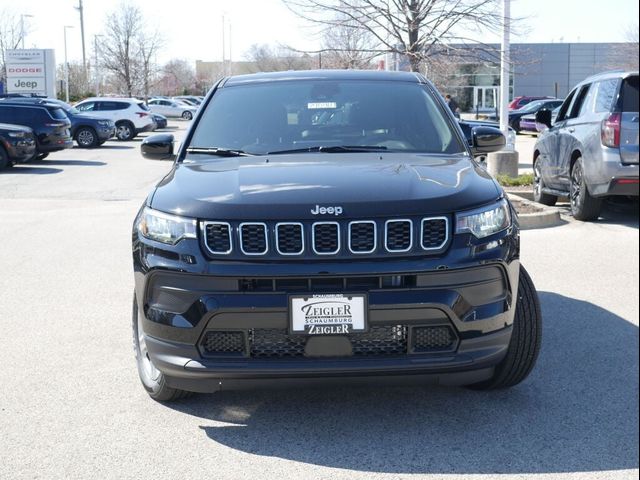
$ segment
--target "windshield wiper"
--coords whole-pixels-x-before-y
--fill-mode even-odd
[[[387,146],[365,145],[338,145],[334,146],[313,146],[304,148],[285,150],[267,152],[267,154],[280,154],[299,153],[314,152],[331,153],[354,152],[360,152],[383,151],[387,150]]]
[[[186,150],[187,153],[198,154],[214,155],[228,157],[248,156],[252,156],[252,154],[245,152],[241,150],[237,150],[214,147],[188,147]]]

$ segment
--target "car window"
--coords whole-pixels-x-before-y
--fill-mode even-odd
[[[158,100],[149,100],[148,103],[150,105],[156,105],[160,103]]]
[[[138,102],[137,105],[140,109],[145,111],[149,111],[149,109],[147,105],[143,102]]]
[[[597,90],[593,107],[593,111],[597,113],[610,111],[617,94],[619,81],[618,79],[609,79],[597,83]]]
[[[565,118],[567,119],[576,118],[580,111],[587,94],[591,84],[587,84],[580,87],[570,108],[569,114]]]
[[[566,98],[560,108],[556,121],[559,122],[564,120],[567,118],[567,114],[570,106],[576,93],[577,89],[574,89]]]
[[[52,118],[62,120],[67,120],[68,118],[63,109],[61,108],[52,108],[47,110],[49,111],[49,112],[52,117]]]
[[[86,102],[76,106],[77,110],[82,111],[80,112],[92,111],[96,109],[96,103],[94,102]]]
[[[633,76],[625,79],[622,86],[621,92],[622,112],[639,112],[639,76]]]
[[[192,137],[191,145],[195,147],[211,147],[239,149],[256,154],[293,149],[324,146],[346,146],[371,145],[384,147],[390,150],[435,153],[459,153],[465,150],[430,91],[424,86],[417,83],[348,80],[344,81],[319,80],[276,82],[271,84],[230,86],[218,90],[204,112]]]

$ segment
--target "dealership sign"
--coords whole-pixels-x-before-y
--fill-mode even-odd
[[[20,93],[44,95],[55,98],[56,94],[55,69],[55,61],[54,50],[50,49],[20,49],[18,50],[7,50],[6,55],[7,85],[7,93]]]

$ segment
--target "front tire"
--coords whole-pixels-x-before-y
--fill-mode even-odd
[[[97,134],[93,128],[87,127],[81,127],[76,133],[75,139],[78,145],[83,148],[95,148],[99,143]]]
[[[12,162],[9,158],[3,147],[0,147],[0,171],[11,166]]]
[[[188,120],[188,121],[192,120],[193,116],[192,112],[188,111],[184,111],[181,116],[184,120]]]
[[[116,138],[121,141],[129,141],[133,139],[136,135],[135,128],[132,123],[127,121],[124,121],[116,123]]]
[[[151,398],[160,402],[170,402],[187,396],[192,392],[171,388],[166,383],[166,379],[163,373],[155,367],[149,356],[142,327],[142,316],[139,312],[135,295],[134,294],[133,304],[132,321],[133,343],[137,367],[140,379],[143,386]]]
[[[524,380],[529,374],[535,365],[541,345],[542,319],[538,296],[534,285],[526,270],[521,265],[520,270],[517,301],[512,334],[507,353],[505,357],[495,369],[493,377],[483,382],[471,385],[470,388],[481,390],[499,389],[515,386]]]

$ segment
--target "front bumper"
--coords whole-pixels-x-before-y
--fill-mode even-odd
[[[321,381],[338,378],[354,381],[374,375],[450,384],[469,384],[489,378],[506,353],[511,335],[519,271],[519,243],[517,226],[481,241],[473,241],[466,235],[456,236],[447,254],[437,257],[369,261],[306,263],[212,262],[203,256],[197,240],[184,240],[172,248],[134,235],[134,264],[137,301],[150,358],[165,375],[170,386],[192,391],[213,391],[223,388],[237,388],[245,384],[275,384],[292,380]],[[402,331],[401,349],[386,353],[383,348],[360,356],[347,349],[337,356],[331,356],[337,344],[344,346],[344,337],[324,337],[327,356],[309,353],[308,344],[293,352],[266,354],[253,346],[259,332],[277,332],[285,347],[294,341],[289,333],[289,295],[304,293],[366,293],[368,302],[368,322],[371,329]],[[230,355],[205,350],[205,339],[209,333],[234,332],[241,336],[247,347]],[[454,339],[446,348],[416,349],[414,341],[419,328],[446,328]],[[351,334],[347,340],[355,346],[358,334]]]
[[[103,142],[115,137],[116,130],[115,125],[112,127],[99,127],[96,131],[99,141],[99,142]]]

